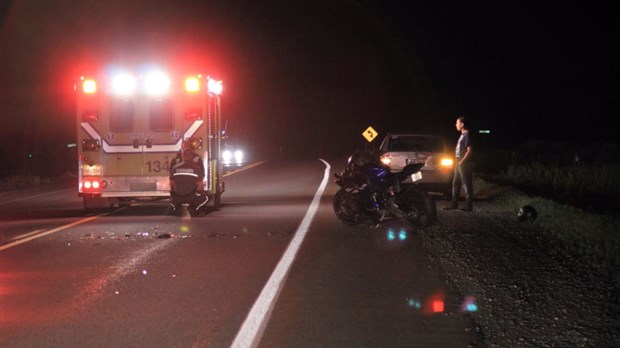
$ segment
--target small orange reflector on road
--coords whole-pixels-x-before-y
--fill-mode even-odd
[[[434,300],[432,304],[432,309],[434,313],[440,313],[444,311],[444,302],[441,300]]]

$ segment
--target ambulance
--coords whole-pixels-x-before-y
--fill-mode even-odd
[[[202,73],[174,71],[152,66],[131,68],[121,67],[107,67],[98,72],[79,76],[74,79],[77,110],[76,116],[78,167],[78,196],[82,197],[85,210],[129,204],[133,201],[167,199],[170,195],[169,171],[172,161],[180,150],[182,142],[187,142],[195,152],[201,156],[205,170],[205,188],[211,208],[218,209],[225,189],[220,160],[222,141],[221,97],[223,88],[222,82]]]

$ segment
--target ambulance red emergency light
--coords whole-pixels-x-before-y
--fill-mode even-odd
[[[186,140],[196,153],[202,157],[206,173],[205,186],[212,207],[219,208],[221,196],[224,190],[220,163],[221,141],[221,107],[220,98],[223,91],[223,83],[203,74],[189,74],[169,73],[163,69],[106,69],[101,73],[76,77],[74,86],[77,100],[76,118],[78,153],[78,195],[83,198],[85,209],[107,207],[136,200],[168,198],[170,189],[168,176],[171,162],[181,148],[181,143]]]

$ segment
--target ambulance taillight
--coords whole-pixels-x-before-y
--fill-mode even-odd
[[[97,194],[102,192],[103,189],[107,187],[107,183],[106,181],[102,181],[98,178],[84,178],[79,184],[79,191],[85,193]]]

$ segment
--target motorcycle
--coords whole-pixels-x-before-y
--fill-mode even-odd
[[[416,186],[414,182],[420,180],[422,176],[421,169],[425,163],[410,164],[404,167],[401,172],[392,173],[389,168],[376,161],[373,156],[354,154],[349,159],[342,173],[335,173],[336,182],[341,188],[333,198],[333,207],[338,219],[346,225],[355,226],[361,226],[367,224],[374,228],[388,221],[396,219],[406,219],[413,227],[420,228],[427,227],[436,220],[436,206],[434,200]],[[414,184],[401,184],[410,176]]]

